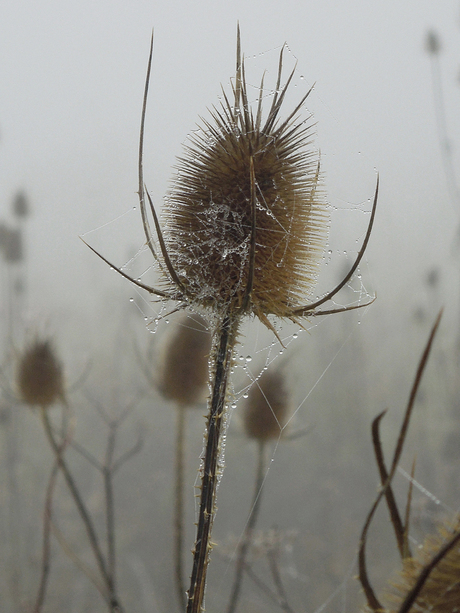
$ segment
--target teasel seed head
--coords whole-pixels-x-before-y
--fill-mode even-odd
[[[251,388],[244,410],[244,428],[248,437],[263,442],[273,439],[278,438],[282,429],[286,425],[289,415],[289,398],[284,373],[280,369],[265,371],[258,381]]]
[[[442,523],[436,534],[428,536],[414,558],[408,558],[403,563],[403,567],[387,591],[385,599],[389,606],[387,611],[398,611],[408,595],[416,586],[422,576],[426,575],[426,569],[433,567],[427,575],[409,611],[429,611],[433,613],[450,613],[460,610],[460,546],[458,539],[445,555],[442,555],[444,549],[460,530],[460,517],[453,524]]]
[[[260,88],[257,110],[254,114],[248,98],[244,67],[238,44],[237,73],[233,88],[234,104],[225,94],[220,108],[213,107],[210,120],[204,120],[200,132],[190,136],[183,157],[179,158],[176,175],[163,212],[165,244],[173,267],[182,285],[183,294],[188,302],[224,314],[241,311],[257,316],[266,324],[268,314],[291,318],[293,307],[304,304],[314,285],[327,234],[329,217],[321,186],[318,156],[311,147],[312,127],[299,117],[307,95],[283,121],[279,118],[285,94],[295,71],[280,88],[283,50],[280,55],[278,81],[266,119],[262,120],[263,79]]]
[[[44,340],[36,339],[24,352],[20,357],[17,375],[17,385],[22,400],[28,405],[46,408],[59,401],[63,401],[65,397],[62,365],[56,355],[50,340]]]
[[[211,348],[211,335],[204,319],[197,314],[184,314],[176,324],[174,328],[165,340],[164,346],[159,365],[159,370],[156,380],[159,391],[166,399],[175,401],[181,407],[190,407],[203,399],[207,388],[209,373],[208,361]]]

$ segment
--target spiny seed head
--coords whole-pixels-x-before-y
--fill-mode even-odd
[[[268,370],[263,373],[260,379],[252,387],[245,407],[244,416],[244,425],[247,436],[260,441],[265,441],[279,437],[281,430],[286,424],[289,414],[289,407],[288,394],[284,374],[279,370],[272,371]]]
[[[443,557],[439,560],[427,578],[410,611],[429,611],[433,613],[450,613],[460,610],[460,547],[458,543]],[[386,600],[389,605],[388,611],[398,611],[409,592],[413,589],[422,572],[460,528],[460,517],[452,524],[441,524],[436,534],[427,537],[422,547],[417,553],[416,557],[407,559],[403,563],[402,569],[387,591]]]
[[[265,322],[268,314],[287,318],[294,307],[304,304],[315,283],[319,259],[323,252],[329,218],[326,204],[319,188],[319,159],[311,148],[312,128],[299,118],[306,96],[283,122],[279,117],[287,88],[294,73],[290,75],[284,87],[280,87],[282,60],[281,52],[277,87],[266,120],[262,121],[263,82],[260,88],[257,112],[254,114],[249,102],[243,64],[238,52],[236,81],[233,87],[234,104],[224,95],[220,109],[213,107],[210,120],[204,120],[201,130],[189,138],[183,157],[178,160],[177,172],[164,209],[165,241],[171,262],[182,284],[185,297],[192,304],[211,308],[218,312],[232,313],[239,309],[258,316]]]
[[[62,366],[57,357],[50,341],[36,339],[24,352],[19,361],[17,380],[19,392],[22,399],[26,404],[33,406],[40,406],[44,408],[48,407],[56,402],[64,399],[64,390]]]
[[[208,363],[211,346],[211,335],[203,318],[195,313],[182,316],[166,340],[160,364],[157,382],[158,388],[162,395],[169,400],[173,400],[181,407],[191,406],[203,399],[208,380]]]

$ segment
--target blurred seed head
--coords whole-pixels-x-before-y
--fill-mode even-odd
[[[441,45],[439,37],[433,30],[429,30],[426,35],[425,46],[427,52],[431,55],[437,55],[441,49]]]
[[[410,610],[415,611],[429,611],[433,613],[450,613],[460,610],[460,546],[458,542],[436,565],[426,580],[416,600]],[[397,611],[409,592],[415,585],[425,567],[431,562],[441,549],[453,536],[460,528],[460,522],[458,517],[454,525],[444,524],[440,526],[437,533],[426,538],[422,548],[418,550],[415,557],[407,559],[403,562],[403,567],[387,591],[386,600],[389,605],[389,611]]]
[[[30,212],[30,208],[28,200],[25,193],[22,191],[18,191],[13,200],[13,212],[16,217],[20,218],[24,218],[28,216]]]
[[[267,370],[251,388],[244,410],[244,428],[248,437],[262,441],[266,441],[279,437],[281,430],[286,424],[289,417],[289,395],[286,386],[285,376],[281,370]]]
[[[224,94],[220,108],[213,107],[210,120],[202,120],[202,128],[190,137],[183,156],[178,161],[177,172],[164,209],[165,242],[171,262],[184,288],[184,293],[189,303],[226,313],[233,312],[245,304],[246,311],[260,317],[265,323],[268,313],[288,318],[293,307],[304,304],[316,281],[318,267],[327,234],[329,216],[321,188],[318,156],[311,147],[312,127],[299,117],[304,100],[284,120],[280,120],[280,111],[292,74],[284,86],[277,85],[266,119],[262,121],[262,98],[268,95],[261,84],[257,111],[254,115],[248,96],[243,63],[238,56],[238,68],[233,91],[234,103]],[[255,199],[255,265],[253,285],[248,306],[245,300],[250,266],[250,252],[254,195]],[[279,80],[281,79],[282,55],[281,51]]]
[[[17,384],[22,401],[31,406],[39,406],[46,408],[65,398],[62,366],[55,353],[51,341],[36,339],[24,352],[20,357],[17,374]]]
[[[196,314],[183,315],[174,325],[165,340],[156,379],[159,391],[166,399],[175,401],[181,407],[187,407],[192,406],[204,398],[207,388],[209,374],[208,363],[211,346],[211,335],[204,319]]]
[[[9,264],[17,263],[23,260],[24,253],[23,246],[22,234],[20,229],[9,228],[8,226],[2,223],[0,226],[0,251],[3,255],[4,260]]]

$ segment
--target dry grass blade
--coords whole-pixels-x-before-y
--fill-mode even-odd
[[[388,473],[385,464],[380,438],[380,431],[379,426],[384,414],[380,414],[372,423],[372,437],[375,456],[380,475],[382,488],[388,483],[385,489],[385,497],[396,539],[398,548],[401,558],[407,557],[405,552],[406,546],[406,539],[405,537],[406,531],[399,512],[391,485],[388,481]]]
[[[367,517],[361,534],[358,558],[359,570],[359,579],[363,588],[369,606],[375,613],[384,609],[376,596],[368,577],[366,561],[366,550],[367,534],[376,510],[382,498],[390,485],[396,470],[403,448],[404,443],[407,433],[416,396],[431,349],[442,315],[442,309],[436,319],[419,363],[411,390],[408,403],[398,438],[389,474],[385,484],[380,491]],[[385,413],[384,411],[375,419],[380,421]]]

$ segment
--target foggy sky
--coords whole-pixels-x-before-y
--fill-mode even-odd
[[[201,0],[193,2],[65,2],[48,0],[38,3],[23,0],[9,5],[0,22],[0,218],[9,220],[11,198],[18,188],[26,189],[34,211],[27,223],[31,320],[49,319],[63,328],[72,316],[99,318],[97,296],[115,286],[115,293],[125,285],[79,241],[79,234],[121,266],[144,241],[137,205],[137,143],[143,87],[151,29],[155,28],[155,51],[147,119],[145,179],[159,209],[175,162],[187,135],[218,99],[221,82],[227,89],[234,72],[237,20],[241,26],[243,50],[256,77],[267,67],[267,83],[273,86],[278,52],[284,41],[288,44],[287,64],[298,61],[293,102],[316,83],[306,108],[314,113],[329,202],[345,211],[333,217],[331,235],[334,249],[355,251],[369,217],[360,211],[370,207],[378,170],[381,182],[379,210],[363,273],[370,293],[378,291],[378,300],[366,316],[376,321],[394,317],[421,293],[420,280],[426,269],[439,264],[451,275],[452,243],[460,216],[449,201],[439,152],[431,84],[430,59],[424,49],[426,31],[432,27],[442,39],[441,59],[449,130],[455,158],[460,131],[458,72],[460,61],[460,10],[457,2],[399,1],[247,2],[219,3]],[[344,264],[338,251],[335,269],[338,275]],[[456,281],[448,290],[456,297]]]

